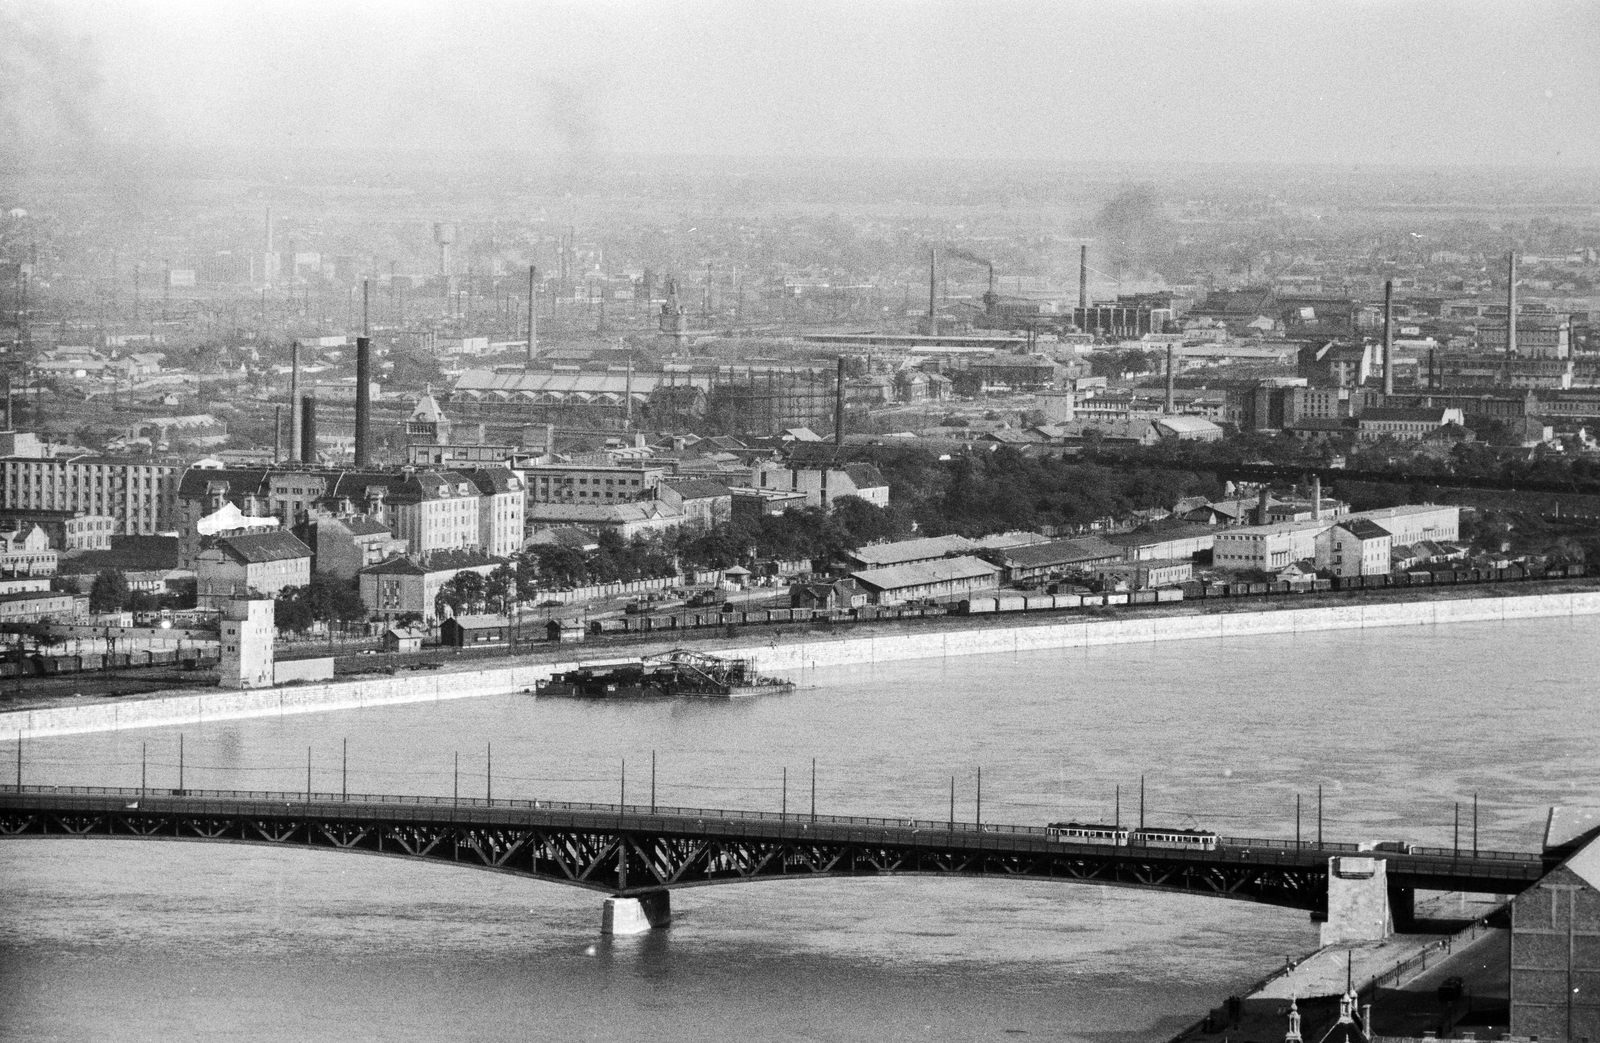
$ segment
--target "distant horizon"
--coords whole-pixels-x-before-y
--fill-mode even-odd
[[[0,78],[13,88],[0,101],[0,169],[23,169],[63,159],[111,164],[201,153],[373,150],[562,158],[578,167],[616,157],[709,159],[718,162],[1007,163],[1029,170],[1089,162],[1121,166],[1305,164],[1333,168],[1586,171],[1599,168],[1600,6],[1575,0],[1427,0],[1188,4],[1158,0],[1019,0],[850,3],[828,0],[783,7],[731,0],[549,2],[369,0],[206,3],[199,0],[109,0],[95,4],[37,1],[0,5]]]

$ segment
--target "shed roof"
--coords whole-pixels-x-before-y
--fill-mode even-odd
[[[468,614],[453,617],[445,622],[452,622],[464,630],[505,628],[510,625],[509,619],[504,616],[488,614]]]
[[[1101,537],[1086,537],[1075,539],[1060,539],[1040,544],[1012,548],[1004,551],[1003,560],[1008,567],[1036,568],[1112,559],[1122,559],[1122,550]]]
[[[958,535],[929,537],[863,546],[847,553],[847,557],[869,568],[885,567],[894,565],[939,558],[973,549],[974,544],[966,538]]]
[[[940,583],[997,576],[1000,570],[992,564],[970,555],[951,558],[863,570],[852,573],[850,577],[862,585],[880,591],[889,591],[912,588]]]

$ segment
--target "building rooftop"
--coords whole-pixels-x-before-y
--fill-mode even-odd
[[[1002,552],[1002,560],[1009,568],[1037,568],[1122,558],[1124,551],[1101,537],[1080,538],[1052,540],[1046,543],[1011,548]]]
[[[732,496],[731,491],[723,484],[710,479],[697,478],[682,480],[675,480],[664,482],[668,486],[684,500],[707,499]]]
[[[946,535],[868,545],[846,553],[847,557],[867,568],[879,568],[912,562],[929,560],[967,552],[975,547],[973,542],[959,535]]]
[[[996,566],[975,557],[962,556],[951,558],[863,570],[851,573],[851,578],[863,585],[881,591],[903,589],[939,583],[997,576],[1000,570]]]
[[[849,463],[844,466],[843,470],[858,489],[887,487],[888,483],[882,474],[874,465],[867,463]]]
[[[1368,540],[1388,537],[1392,534],[1386,529],[1367,518],[1359,517],[1338,522],[1338,526],[1346,530],[1359,539]]]
[[[276,531],[217,538],[216,545],[229,555],[244,563],[261,563],[311,557],[312,551],[293,534],[286,531]]]

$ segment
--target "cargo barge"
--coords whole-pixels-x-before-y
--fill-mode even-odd
[[[725,658],[680,649],[636,660],[587,665],[555,675],[536,684],[536,695],[593,698],[665,698],[680,697],[733,699],[765,694],[782,694],[794,691],[794,682],[758,675],[749,660]]]

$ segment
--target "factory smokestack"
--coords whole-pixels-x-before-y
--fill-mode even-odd
[[[1259,491],[1256,512],[1256,525],[1267,525],[1270,506],[1269,491],[1267,485],[1262,485]]]
[[[1392,281],[1385,281],[1383,351],[1384,385],[1384,395],[1391,398],[1394,394],[1392,295]]]
[[[1078,306],[1086,311],[1088,302],[1087,297],[1087,245],[1085,244],[1080,247],[1079,301]]]
[[[1166,376],[1165,399],[1165,412],[1170,415],[1175,412],[1175,381],[1174,358],[1174,346],[1169,342],[1166,351]]]
[[[300,402],[300,346],[298,341],[293,341],[291,347],[291,378],[289,402],[291,427],[288,458],[291,463],[301,461],[302,429],[302,416]]]
[[[842,355],[837,358],[835,405],[835,430],[834,439],[836,447],[843,447],[845,412],[845,393],[846,383],[845,360]]]
[[[1322,493],[1320,480],[1320,476],[1318,475],[1313,477],[1313,520],[1318,521],[1322,520]]]
[[[930,264],[928,304],[928,334],[933,337],[938,335],[936,303],[937,269],[937,248],[933,246],[930,250]]]
[[[300,432],[299,459],[308,464],[313,464],[317,461],[316,444],[316,396],[308,392],[300,401]]]
[[[364,336],[357,339],[354,447],[354,463],[356,467],[364,467],[369,465],[370,388],[371,380],[370,338]]]
[[[1508,279],[1507,302],[1508,311],[1507,348],[1507,357],[1515,356],[1518,352],[1517,339],[1517,311],[1516,288],[1517,273],[1516,262],[1516,254],[1513,249],[1508,255]]]
[[[537,327],[535,302],[536,266],[530,265],[528,273],[527,359],[530,364],[535,360],[537,348]],[[649,295],[647,290],[646,296],[647,300]]]

